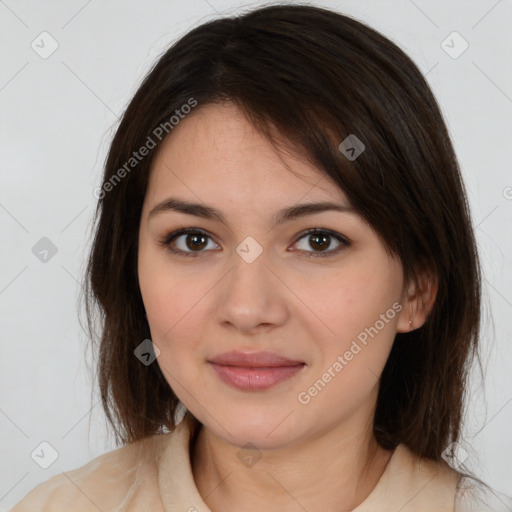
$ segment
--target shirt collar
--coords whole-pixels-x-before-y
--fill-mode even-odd
[[[453,512],[458,474],[447,465],[417,458],[405,445],[401,444],[396,448],[376,486],[371,493],[353,512],[395,512],[399,510],[403,512]],[[166,512],[174,512],[178,510],[185,512],[211,512],[200,495],[194,480],[190,458],[190,443],[198,422],[188,411],[182,420],[171,434],[160,458],[159,467],[159,485],[161,496]]]

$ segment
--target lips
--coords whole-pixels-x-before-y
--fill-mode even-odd
[[[209,360],[212,363],[228,366],[234,366],[250,368],[259,368],[264,367],[268,368],[300,365],[304,364],[304,361],[289,359],[272,352],[264,351],[260,352],[246,353],[238,351],[231,351],[219,355]]]
[[[235,351],[224,353],[209,360],[208,362],[220,379],[225,383],[240,390],[253,391],[264,390],[292,377],[299,372],[306,366],[304,362],[286,358],[275,353],[269,352],[246,353]]]

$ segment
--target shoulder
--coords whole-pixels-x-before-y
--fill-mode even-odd
[[[414,453],[404,444],[400,444],[397,448],[397,471],[404,473],[408,473],[410,479],[444,481],[454,492],[460,477],[458,473],[448,463],[443,460],[437,461],[432,460],[418,456]]]
[[[388,488],[390,492],[395,492],[399,489],[400,501],[396,503],[406,511],[422,511],[435,510],[439,512],[453,512],[457,487],[460,477],[458,473],[443,460],[437,461],[419,457],[403,444],[396,447],[396,455],[392,461],[391,479]]]
[[[104,511],[114,510],[127,499],[132,498],[141,485],[155,480],[158,456],[167,435],[155,435],[142,440],[128,444],[99,456],[79,468],[67,471],[63,471],[40,484],[27,494],[10,512],[62,512],[71,510],[75,512]],[[146,492],[151,492],[147,487]]]

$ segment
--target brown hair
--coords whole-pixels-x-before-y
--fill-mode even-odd
[[[418,283],[418,276],[424,271],[438,278],[438,291],[434,307],[423,326],[409,333],[398,333],[382,375],[374,422],[374,433],[379,444],[390,450],[402,442],[419,456],[439,461],[447,444],[459,440],[468,372],[473,356],[478,354],[481,289],[480,266],[464,187],[454,151],[438,105],[424,77],[410,58],[390,40],[359,21],[323,8],[300,5],[271,5],[236,16],[213,20],[192,29],[169,48],[148,73],[124,113],[109,149],[95,220],[99,219],[87,268],[85,288],[89,334],[95,339],[93,306],[99,306],[100,317],[98,376],[103,407],[118,439],[125,444],[175,427],[174,416],[178,401],[157,364],[143,365],[134,355],[134,348],[151,336],[138,283],[137,266],[138,228],[152,162],[164,138],[155,136],[160,125],[172,136],[171,117],[193,98],[199,106],[228,100],[238,106],[263,135],[276,144],[280,135],[290,148],[300,152],[339,185],[357,212],[374,228],[389,253],[401,259],[406,281]],[[354,160],[347,159],[337,146],[352,133],[365,144],[364,152]],[[156,146],[130,170],[125,165],[151,139]]]

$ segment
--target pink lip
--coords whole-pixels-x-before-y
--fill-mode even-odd
[[[222,354],[208,361],[217,373],[223,382],[242,390],[261,390],[269,388],[293,376],[305,366],[304,362],[288,359],[271,352],[246,353],[235,351]]]
[[[261,367],[274,367],[293,366],[303,364],[303,361],[289,359],[272,352],[265,351],[248,353],[249,352],[231,351],[218,355],[208,361],[210,362],[227,366],[240,366],[256,368]]]
[[[210,363],[224,382],[242,390],[261,390],[266,389],[276,384],[293,376],[306,365],[300,364],[292,366],[287,366],[267,368],[261,367],[257,368],[230,366],[219,365],[215,363]]]

